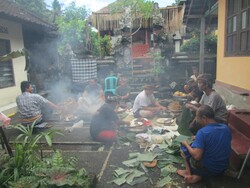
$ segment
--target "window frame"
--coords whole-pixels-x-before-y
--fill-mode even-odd
[[[226,3],[226,16],[225,23],[226,21],[225,27],[226,25],[225,32],[225,47],[224,52],[226,57],[235,56],[250,56],[250,0],[245,0],[247,4],[247,7],[242,7],[243,3],[244,0],[227,0]],[[245,20],[246,27],[242,29],[242,20],[243,22],[242,16],[245,11],[246,13],[245,15],[246,21]],[[236,17],[236,23],[234,26],[233,22],[233,18]],[[233,31],[233,26],[237,27],[235,31]],[[246,35],[245,36],[244,38],[242,40],[242,35]]]
[[[5,85],[2,84],[1,81],[0,82],[0,89],[2,89],[15,86],[15,77],[14,73],[13,62],[11,58],[10,60],[3,62],[0,61],[1,64],[0,67],[2,70],[0,70],[0,71],[0,81],[3,76],[3,78],[6,76],[2,75],[1,74],[5,72],[4,71],[2,68],[3,67],[7,67],[8,69],[10,68],[11,70],[7,72],[11,74],[9,77],[11,77],[10,83],[9,83]],[[5,52],[0,52],[0,56],[7,54],[11,52],[11,44],[10,40],[6,39],[0,38],[0,41],[6,44],[2,45],[5,47]],[[3,64],[4,62],[4,66]]]

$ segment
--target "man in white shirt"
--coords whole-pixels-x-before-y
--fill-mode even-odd
[[[135,99],[133,107],[133,111],[134,117],[151,117],[158,112],[162,110],[166,110],[166,107],[163,106],[158,103],[158,101],[156,101],[154,95],[153,96],[154,88],[156,88],[152,85],[145,85],[143,91],[139,93]]]

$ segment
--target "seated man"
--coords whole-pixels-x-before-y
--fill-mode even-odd
[[[116,141],[117,137],[116,133],[117,127],[118,125],[125,124],[129,124],[129,122],[125,122],[119,119],[117,115],[114,110],[117,104],[117,97],[115,96],[106,96],[106,101],[101,107],[101,108],[97,110],[93,117],[91,121],[90,128],[90,133],[92,138],[97,141],[109,143],[110,142]]]
[[[187,94],[187,97],[189,101],[196,101],[198,103],[200,100],[203,94],[204,93],[200,90],[199,89],[197,82],[194,80],[192,79],[188,81],[186,85],[184,85],[184,89]]]
[[[192,75],[189,77],[192,79],[196,82],[197,80],[197,78],[199,74],[198,68],[194,66],[192,66]]]
[[[197,77],[198,84],[199,90],[203,91],[204,94],[199,102],[200,103],[194,104],[188,103],[187,102],[186,107],[194,111],[197,111],[198,107],[202,105],[207,105],[211,107],[214,111],[215,115],[215,120],[220,123],[226,123],[227,121],[227,111],[225,103],[220,95],[213,89],[212,90],[213,84],[213,80],[211,75],[209,74],[202,74]],[[197,132],[198,126],[195,122],[190,125],[190,129],[193,134],[194,134]]]
[[[119,85],[116,89],[116,93],[117,97],[119,97],[121,103],[129,102],[130,94],[130,89],[127,84],[127,80],[124,78],[120,78],[119,81]]]
[[[143,91],[139,93],[135,99],[133,107],[133,111],[134,117],[151,117],[158,112],[162,110],[166,110],[166,107],[163,106],[158,103],[158,101],[156,101],[154,95],[153,96],[154,88],[156,88],[152,85],[145,85]]]
[[[207,105],[202,105],[198,110],[196,114],[196,119],[201,125],[201,129],[199,129],[195,138],[195,139],[191,145],[186,142],[188,141],[182,141],[182,147],[181,154],[184,159],[186,168],[185,170],[177,170],[177,173],[182,176],[183,176],[186,183],[195,183],[199,181],[204,177],[208,177],[221,175],[227,168],[229,163],[229,159],[231,151],[231,134],[230,130],[227,125],[217,123],[214,119],[215,115],[213,109]]]
[[[21,88],[22,94],[17,97],[16,100],[17,105],[19,113],[20,113],[21,123],[25,125],[32,124],[35,120],[36,124],[40,123],[44,120],[44,116],[46,116],[45,111],[46,104],[47,105],[56,110],[61,110],[61,108],[43,97],[38,94],[33,94],[32,92],[33,90],[31,82],[27,81],[23,81],[22,83],[21,81]]]
[[[79,98],[78,105],[79,110],[83,112],[92,114],[95,113],[98,108],[104,104],[104,97],[103,90],[100,84],[98,84],[96,79],[94,78],[92,78],[89,82],[89,83],[86,87],[83,93],[83,96]]]

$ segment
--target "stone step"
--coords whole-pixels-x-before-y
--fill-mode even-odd
[[[228,121],[229,124],[240,132],[244,135],[250,139],[250,111],[242,110],[233,110],[229,112]]]

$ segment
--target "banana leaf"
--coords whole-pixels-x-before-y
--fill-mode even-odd
[[[163,187],[169,183],[172,179],[170,176],[168,176],[164,178],[157,182],[157,187]]]
[[[27,50],[25,49],[21,49],[19,50],[13,51],[9,53],[2,56],[0,56],[0,62],[6,62],[12,59],[17,58],[23,56],[27,57],[26,58],[26,61],[25,70],[28,70],[29,68],[29,55]]]
[[[150,162],[154,160],[159,154],[153,153],[146,153],[142,154],[139,154],[137,160],[138,161],[142,162],[143,161]]]

